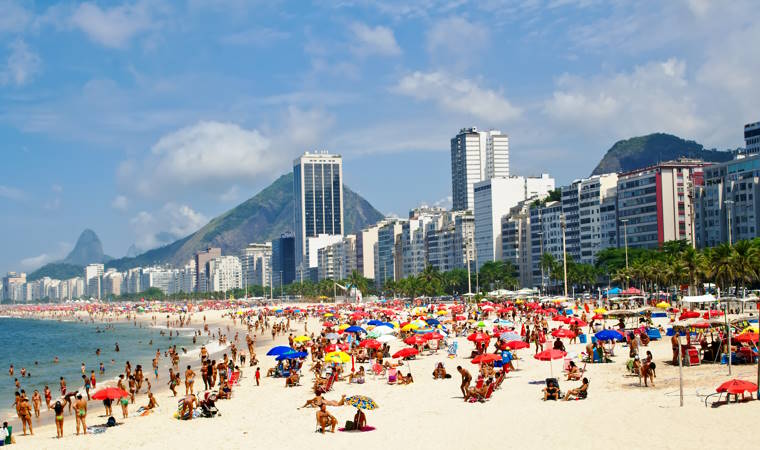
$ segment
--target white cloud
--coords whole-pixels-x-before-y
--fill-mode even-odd
[[[7,59],[7,63],[0,73],[0,85],[7,84],[15,84],[17,87],[23,85],[30,81],[41,69],[42,62],[39,56],[29,48],[27,44],[21,39],[18,39],[9,44],[10,53]]]
[[[153,16],[155,6],[158,2],[145,0],[134,3],[127,3],[109,8],[102,8],[96,4],[88,2],[80,4],[71,17],[71,24],[80,29],[93,41],[106,47],[119,48],[125,48],[131,39],[139,33],[155,28],[157,25]]]
[[[38,255],[25,258],[20,261],[22,268],[26,270],[34,270],[48,263],[61,260],[70,252],[73,247],[72,243],[62,242],[57,242],[57,248],[51,252],[46,252]]]
[[[478,56],[479,52],[487,47],[489,40],[489,34],[487,25],[470,22],[462,17],[456,16],[436,21],[428,31],[426,36],[428,52],[433,55],[443,56],[445,58],[456,56],[460,63],[462,58],[474,58]]]
[[[495,123],[507,121],[517,118],[522,114],[520,108],[514,106],[499,92],[489,89],[480,87],[475,81],[465,78],[454,78],[443,72],[438,71],[425,73],[419,71],[403,77],[392,91],[420,100],[434,102],[447,111],[455,112],[474,117],[490,123]]]
[[[355,40],[351,47],[352,51],[356,54],[362,56],[366,56],[374,54],[389,56],[395,56],[401,54],[401,49],[398,44],[391,29],[383,26],[372,27],[360,22],[354,22],[349,26]]]
[[[153,212],[141,211],[130,219],[130,225],[135,236],[135,246],[141,253],[184,237],[196,231],[206,224],[209,219],[201,213],[194,210],[187,205],[168,202],[160,209]]]
[[[113,200],[111,204],[111,206],[115,209],[122,211],[126,211],[128,207],[128,199],[126,196],[122,195],[117,195]]]
[[[25,200],[26,196],[25,192],[19,189],[7,186],[0,185],[0,198],[4,198],[4,199],[16,201],[20,201]]]
[[[559,78],[557,88],[550,99],[545,102],[544,109],[547,114],[558,121],[589,132],[611,133],[615,136],[624,137],[660,131],[670,132],[686,136],[693,136],[704,124],[685,75],[686,66],[683,61],[673,58],[664,61],[657,61],[636,67],[630,72],[622,72],[588,78],[566,75]]]
[[[278,41],[284,40],[290,37],[290,33],[272,28],[260,27],[262,28],[253,28],[225,35],[220,38],[220,43],[235,45],[249,45],[259,47],[266,47]]]
[[[12,0],[0,0],[0,33],[7,32],[22,32],[30,22],[32,18],[32,14],[16,1]]]
[[[233,202],[238,199],[240,194],[240,188],[236,185],[232,185],[228,190],[221,194],[220,194],[218,198],[220,202],[227,203]]]

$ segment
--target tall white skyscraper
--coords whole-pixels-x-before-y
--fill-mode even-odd
[[[294,209],[295,252],[297,272],[300,267],[301,278],[305,277],[304,272],[310,268],[316,268],[316,254],[312,259],[308,253],[310,248],[306,244],[307,240],[321,235],[342,236],[344,231],[343,214],[342,156],[338,155],[332,155],[325,152],[315,153],[308,152],[294,161]],[[304,264],[304,261],[314,261],[314,265]]]
[[[747,155],[753,155],[760,154],[760,122],[746,124],[744,127],[745,151],[743,152]]]
[[[509,176],[509,138],[499,130],[479,131],[476,127],[471,128],[463,128],[451,141],[451,161],[453,210],[472,210],[474,206],[474,184],[489,179]]]

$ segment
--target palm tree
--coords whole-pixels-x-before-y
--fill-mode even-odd
[[[679,256],[679,260],[680,264],[688,274],[689,288],[689,293],[693,295],[698,294],[697,286],[698,284],[698,277],[702,272],[704,267],[705,261],[704,255],[696,250],[692,247],[687,247]]]
[[[719,287],[726,293],[728,289],[736,278],[735,264],[734,260],[735,254],[735,249],[726,242],[712,249],[710,258],[711,272],[711,276]]]
[[[552,254],[548,253],[543,253],[540,258],[540,262],[539,265],[542,270],[548,273],[550,279],[554,280],[556,272],[558,272],[559,264]]]
[[[736,278],[736,292],[738,297],[740,285],[744,286],[749,283],[750,284],[757,280],[760,275],[760,253],[757,248],[748,240],[743,240],[738,242],[734,246],[734,270]]]
[[[366,294],[368,291],[369,282],[365,277],[360,274],[358,270],[353,270],[349,276],[347,280],[348,288],[352,286],[363,293]]]
[[[428,296],[433,296],[439,294],[442,290],[443,282],[443,278],[440,272],[436,268],[431,265],[427,265],[423,271],[418,277],[421,289],[424,294]]]

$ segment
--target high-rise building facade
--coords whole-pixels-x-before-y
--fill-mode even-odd
[[[691,192],[695,187],[703,185],[703,168],[705,164],[701,160],[679,159],[636,170],[619,175],[617,185],[618,239],[627,240],[628,247],[647,248],[656,248],[665,242],[675,240],[692,241],[694,209]]]
[[[697,204],[695,225],[696,237],[696,245],[700,247],[713,247],[729,240],[729,221],[731,242],[756,238],[760,233],[760,153],[755,155],[705,167],[704,172],[704,186],[697,186],[695,194]]]
[[[8,272],[2,281],[2,288],[3,300],[9,301],[14,303],[23,301],[23,288],[27,281],[26,278],[26,273]]]
[[[195,254],[196,280],[195,284],[197,292],[209,292],[208,279],[209,274],[208,271],[207,263],[213,259],[221,257],[221,248],[215,247],[211,247]]]
[[[243,283],[244,287],[258,285],[256,286],[269,287],[271,280],[271,274],[270,267],[272,255],[272,242],[265,243],[251,243],[244,249],[240,257],[243,271]]]
[[[374,279],[375,275],[374,254],[374,249],[378,239],[379,224],[375,224],[360,231],[356,236],[356,263],[357,269],[362,276],[368,279]]]
[[[232,256],[220,256],[207,262],[208,272],[208,283],[210,292],[226,292],[233,289],[239,289],[243,287],[242,282],[242,266],[238,257]]]
[[[519,177],[495,178],[476,183],[475,190],[474,216],[475,220],[475,238],[476,258],[478,267],[489,261],[502,260],[502,246],[501,235],[502,217],[508,214],[510,210],[520,202],[534,197],[542,198],[548,195],[555,187],[554,179],[543,173],[541,177]]]
[[[545,202],[530,206],[530,245],[533,286],[540,286],[544,289],[550,285],[551,275],[541,264],[544,254],[550,254],[557,261],[564,260],[561,223],[563,214],[561,201]]]
[[[374,278],[376,287],[381,288],[384,284],[386,280],[398,280],[397,274],[401,268],[397,266],[397,258],[396,256],[400,246],[403,221],[398,219],[388,219],[379,226],[378,233],[378,240],[374,247],[374,258],[375,274]]]
[[[479,182],[493,178],[509,176],[509,136],[497,130],[479,131],[476,127],[471,128],[463,128],[451,141],[451,159],[452,193],[453,210],[472,210],[474,206],[474,185]]]
[[[342,236],[344,231],[343,210],[343,195],[342,156],[325,153],[312,153],[308,152],[294,161],[294,223],[295,237],[296,267],[303,272],[310,268],[316,268],[317,255],[314,247],[314,255],[310,258],[307,240],[321,235]]]
[[[286,232],[272,242],[272,273],[273,287],[284,286],[290,284],[296,279],[295,256],[295,240],[294,235],[290,232]]]
[[[86,291],[87,295],[92,298],[100,299],[102,292],[101,288],[102,278],[104,271],[104,264],[90,264],[85,267],[84,275]]]
[[[609,224],[609,207],[614,205],[617,189],[617,173],[594,176],[581,180],[579,187],[578,228],[579,245],[578,250],[579,258],[575,260],[585,264],[594,264],[596,260],[596,255],[601,249],[616,246],[610,242],[609,229],[602,230],[603,224]]]
[[[744,154],[748,156],[760,154],[760,122],[756,122],[744,125],[744,133],[745,145]]]

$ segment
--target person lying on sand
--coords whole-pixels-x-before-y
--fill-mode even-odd
[[[342,396],[340,401],[332,401],[324,399],[321,394],[317,394],[314,398],[307,400],[305,404],[301,407],[296,409],[299,409],[309,407],[320,407],[321,405],[338,406],[342,406],[345,404],[345,400],[346,396],[344,395]]]

